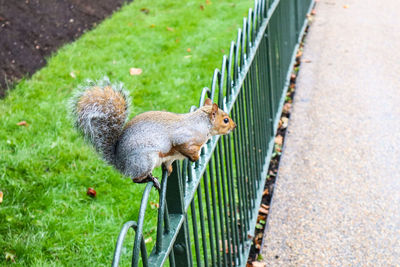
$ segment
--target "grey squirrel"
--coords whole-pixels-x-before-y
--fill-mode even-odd
[[[164,163],[169,175],[172,171],[172,164],[175,160],[187,158],[192,161],[198,161],[201,148],[211,136],[229,134],[236,126],[232,119],[210,99],[206,99],[204,106],[192,112],[183,114],[160,111],[149,111],[138,115],[126,123],[128,115],[129,103],[128,95],[123,89],[122,84],[114,85],[109,82],[108,77],[103,80],[90,84],[79,91],[71,101],[76,126],[93,145],[97,151],[103,156],[104,160],[137,183],[142,183],[152,181],[157,189],[160,189],[160,183],[152,174],[153,169]]]

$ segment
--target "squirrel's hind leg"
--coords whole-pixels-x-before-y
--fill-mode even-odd
[[[153,169],[157,166],[157,162],[158,158],[155,153],[131,153],[126,159],[123,172],[127,176],[131,177],[132,181],[136,183],[142,183],[153,182],[155,187],[159,190],[160,188],[160,184],[157,178],[152,175]]]
[[[161,186],[157,178],[155,177],[150,173],[150,174],[143,178],[139,178],[139,179],[136,178],[132,179],[133,182],[138,183],[142,183],[153,182],[154,185],[157,190],[160,190],[161,188]]]

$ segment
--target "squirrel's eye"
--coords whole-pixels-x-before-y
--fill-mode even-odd
[[[225,122],[227,124],[229,121],[228,117],[227,119],[226,117],[224,120],[224,124]]]

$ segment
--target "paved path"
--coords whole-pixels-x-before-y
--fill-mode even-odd
[[[263,254],[268,266],[400,266],[400,0],[320,0],[317,4],[317,13],[306,41],[303,59],[312,61],[301,65],[293,111],[272,203],[264,243]]]

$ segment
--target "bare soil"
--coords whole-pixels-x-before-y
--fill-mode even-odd
[[[115,11],[121,7],[123,3],[133,1],[131,0],[56,0],[19,0],[15,1],[5,0],[0,0],[0,98],[5,96],[5,93],[8,88],[12,88],[15,83],[23,77],[29,77],[37,70],[46,65],[46,58],[64,44],[75,40],[86,31],[92,28]]]

